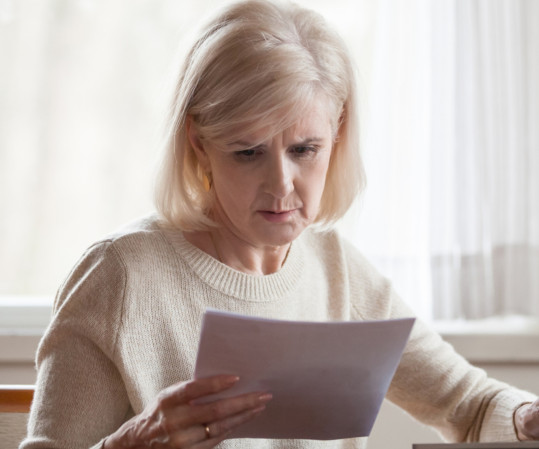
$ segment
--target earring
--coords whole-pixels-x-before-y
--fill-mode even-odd
[[[207,172],[209,173],[205,173],[203,177],[203,182],[204,190],[208,193],[211,189],[213,181],[212,178],[211,172]]]

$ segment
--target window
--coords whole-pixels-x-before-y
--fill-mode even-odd
[[[538,61],[539,31],[537,2],[518,0],[456,2],[340,0],[300,1],[323,14],[347,40],[358,66],[368,187],[363,199],[341,225],[342,231],[394,281],[400,294],[426,319],[478,318],[499,314],[539,315],[539,305],[531,301],[539,292],[539,205],[539,117]],[[0,3],[0,52],[2,60],[0,99],[0,248],[0,294],[5,307],[15,304],[36,304],[35,296],[51,301],[54,292],[82,252],[92,242],[126,222],[150,211],[154,169],[159,158],[160,123],[165,115],[172,80],[179,60],[178,45],[188,40],[196,22],[222,2],[208,0],[192,2],[130,0],[123,2],[50,0],[41,2],[22,1]]]

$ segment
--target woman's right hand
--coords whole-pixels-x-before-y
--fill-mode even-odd
[[[264,409],[266,404],[271,398],[271,394],[259,392],[246,394],[198,405],[196,400],[212,394],[221,392],[233,386],[239,379],[234,376],[222,375],[175,384],[161,392],[153,403],[142,412],[125,423],[114,433],[105,440],[104,449],[137,448],[182,448],[205,449],[213,447],[225,439],[233,429],[259,415]]]

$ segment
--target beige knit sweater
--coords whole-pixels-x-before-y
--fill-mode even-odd
[[[222,264],[186,241],[180,232],[162,229],[154,217],[148,217],[93,245],[83,256],[60,289],[54,306],[54,317],[39,347],[37,357],[38,381],[29,423],[29,435],[20,448],[64,448],[69,449],[98,447],[103,438],[115,431],[126,419],[141,412],[162,389],[174,383],[192,378],[202,315],[207,307],[256,316],[294,320],[377,320],[412,315],[389,285],[352,246],[343,242],[335,232],[316,233],[308,229],[293,243],[286,263],[279,272],[265,276],[246,275]],[[421,323],[417,323],[387,397],[425,423],[435,426],[448,440],[516,440],[512,420],[513,409],[534,396],[487,378],[483,371],[471,367],[434,333]],[[238,439],[225,441],[219,448],[365,448],[365,438],[336,441]]]

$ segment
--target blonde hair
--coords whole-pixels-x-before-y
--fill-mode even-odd
[[[205,29],[188,54],[178,80],[166,134],[165,153],[156,189],[156,206],[161,215],[172,225],[184,230],[203,230],[214,224],[208,216],[214,200],[213,189],[205,188],[204,176],[187,135],[186,124],[189,116],[202,139],[211,141],[232,142],[248,133],[267,127],[276,133],[295,124],[316,98],[324,94],[332,106],[332,123],[335,139],[324,190],[316,223],[327,226],[343,216],[364,185],[364,173],[359,151],[359,120],[357,106],[355,73],[345,45],[337,34],[333,32],[319,14],[290,3],[280,3],[264,0],[246,0],[225,8]]]

